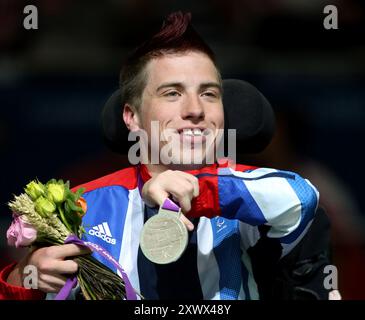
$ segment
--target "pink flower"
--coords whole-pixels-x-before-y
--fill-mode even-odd
[[[12,223],[7,231],[8,244],[17,248],[20,247],[25,247],[31,245],[37,237],[37,230],[30,224],[26,222],[18,215],[14,214]]]

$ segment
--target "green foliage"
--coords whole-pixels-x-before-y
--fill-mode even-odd
[[[62,179],[57,180],[55,179],[51,179],[44,185],[38,181],[33,181],[29,183],[25,189],[27,193],[32,195],[32,199],[36,201],[36,211],[42,216],[46,216],[52,213],[56,212],[57,215],[69,231],[77,235],[83,232],[80,228],[82,223],[82,217],[85,213],[82,208],[76,204],[84,192],[86,188],[79,188],[76,192],[71,192],[69,180],[65,184]]]

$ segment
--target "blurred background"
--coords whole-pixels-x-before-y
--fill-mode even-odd
[[[119,0],[89,1],[54,0],[32,1],[39,13],[38,30],[27,30],[23,28],[24,8],[30,2],[18,0],[0,0],[0,151],[1,167],[0,204],[0,268],[23,254],[7,246],[5,234],[12,218],[6,203],[31,180],[37,177],[43,182],[53,177],[70,180],[73,186],[127,166],[126,157],[111,152],[105,147],[101,136],[100,113],[105,101],[118,86],[118,74],[127,53],[148,36],[158,30],[164,17],[170,12],[180,10],[192,12],[194,26],[216,53],[223,78],[238,78],[248,81],[257,87],[271,102],[277,117],[277,131],[272,143],[260,154],[242,156],[244,162],[281,169],[294,170],[308,178],[318,187],[321,194],[321,202],[332,222],[332,253],[339,272],[339,288],[344,299],[365,299],[365,204],[363,200],[364,162],[363,141],[365,130],[365,2],[358,0],[213,0],[207,1]],[[338,30],[327,30],[323,27],[324,7],[330,3],[338,8]]]

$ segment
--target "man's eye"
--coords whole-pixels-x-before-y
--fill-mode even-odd
[[[172,97],[176,97],[180,95],[180,93],[176,91],[169,91],[171,92],[167,92],[165,95],[165,96]]]
[[[207,92],[203,92],[204,97],[205,96],[212,97],[217,97],[218,95],[214,92],[209,91]]]

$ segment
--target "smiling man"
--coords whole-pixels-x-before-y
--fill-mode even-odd
[[[160,155],[157,163],[150,160],[152,151],[148,156],[148,163],[127,168],[83,185],[86,189],[85,198],[89,207],[83,221],[88,228],[84,239],[102,245],[124,268],[135,290],[139,292],[147,299],[258,299],[259,295],[249,254],[250,248],[255,247],[262,237],[274,239],[276,246],[268,254],[276,254],[279,258],[286,255],[303,237],[312,222],[318,203],[318,192],[309,182],[292,172],[238,165],[219,164],[217,158],[212,166],[207,163],[213,149],[206,137],[209,133],[215,140],[219,140],[219,132],[224,126],[221,79],[212,51],[191,26],[191,15],[179,13],[170,14],[159,32],[141,46],[130,56],[121,72],[121,89],[123,101],[123,120],[131,132],[143,130],[147,132],[149,146]],[[72,243],[63,246],[43,248],[33,251],[19,263],[8,266],[1,272],[0,294],[3,298],[16,299],[44,298],[44,293],[56,293],[64,285],[67,275],[77,272],[77,265],[70,257],[86,252]],[[178,261],[165,265],[155,264],[148,260],[140,249],[140,236],[144,223],[154,215],[167,198],[171,198],[179,204],[184,214],[181,218],[189,230],[188,247]],[[170,163],[162,160],[161,152],[168,142],[156,143],[152,128],[154,121],[158,122],[159,130],[163,135],[168,133],[180,143],[177,152]],[[38,268],[38,290],[22,288],[23,267],[30,264]],[[99,260],[115,270],[109,262],[96,255]],[[99,229],[99,236],[89,230]],[[116,241],[105,241],[106,235]],[[194,158],[198,153],[203,156]]]
[[[170,169],[192,169],[202,167],[210,159],[214,158],[214,147],[215,139],[224,125],[224,120],[222,100],[222,83],[220,74],[216,66],[213,52],[191,27],[189,15],[175,14],[168,17],[162,30],[136,50],[130,58],[121,73],[121,87],[123,99],[126,103],[123,115],[124,120],[129,130],[134,131],[141,129],[147,130],[152,154],[160,155],[157,164],[153,165],[154,161],[149,161],[148,168],[152,174]],[[163,149],[169,141],[170,137],[173,145],[177,146],[179,152],[175,151],[171,161],[164,161]],[[151,128],[155,120],[159,127],[157,136],[153,136]],[[148,159],[153,160],[150,153]]]
[[[214,145],[209,145],[215,141],[220,129],[223,129],[224,121],[222,99],[222,86],[219,73],[214,64],[206,53],[195,51],[187,51],[183,54],[178,52],[165,54],[155,58],[148,63],[144,70],[148,79],[142,95],[140,107],[132,102],[127,103],[124,109],[124,120],[131,131],[142,129],[147,130],[153,154],[161,155],[157,165],[147,165],[151,172],[159,172],[173,168],[172,164],[178,164],[178,169],[192,169],[206,163],[206,159],[213,159]],[[164,161],[163,157],[167,157],[163,150],[170,141],[172,158]],[[158,124],[158,130],[154,131],[150,128],[154,123]],[[159,132],[163,137],[160,145],[155,143],[160,140]],[[154,137],[153,132],[158,133]]]

